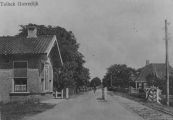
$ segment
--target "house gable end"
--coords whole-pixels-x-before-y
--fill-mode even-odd
[[[56,36],[54,34],[54,37],[53,37],[51,42],[49,46],[46,51],[48,57],[51,51],[55,44],[56,46],[57,44],[57,49],[61,62],[62,66],[63,65],[63,61],[61,55],[58,42]]]

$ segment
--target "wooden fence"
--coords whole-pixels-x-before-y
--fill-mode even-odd
[[[137,88],[129,87],[129,94],[138,94],[139,92],[139,88]]]

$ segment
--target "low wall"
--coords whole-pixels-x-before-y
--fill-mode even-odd
[[[23,94],[17,95],[10,95],[10,101],[2,101],[5,102],[27,102],[31,101],[32,102],[36,102],[45,100],[54,98],[52,93],[50,94],[48,93],[44,94],[46,93],[42,94],[30,94],[26,95],[28,94],[24,94],[22,95]]]

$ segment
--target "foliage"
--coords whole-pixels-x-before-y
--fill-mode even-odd
[[[166,81],[162,79],[159,78],[157,78],[157,76],[153,74],[149,74],[149,75],[147,75],[146,80],[147,80],[148,86],[155,86],[156,87],[162,88],[164,84],[165,85],[164,83],[165,83]],[[161,84],[162,84],[162,85]],[[164,86],[165,87],[165,86]]]
[[[161,79],[157,77],[157,76],[153,74],[149,74],[146,78],[146,79],[148,83],[149,88],[150,86],[154,86],[157,87],[162,90],[162,94],[166,94],[166,76],[165,79]],[[169,84],[170,94],[173,94],[173,77],[169,77]]]
[[[90,85],[91,87],[96,86],[97,86],[101,85],[101,81],[100,78],[96,77],[91,80]]]
[[[103,85],[106,86],[111,86],[111,81],[113,86],[127,87],[132,84],[133,84],[134,81],[132,81],[131,76],[133,75],[135,76],[137,72],[136,71],[135,69],[128,67],[126,66],[128,65],[122,64],[113,64],[115,65],[111,65],[107,70],[107,72],[103,79]]]
[[[142,71],[144,68],[145,67],[140,67],[142,68],[138,68],[135,73],[137,77],[138,76],[139,76]]]
[[[59,54],[57,54],[57,49],[53,49],[53,59],[54,79],[54,87],[59,88],[57,89],[62,89],[67,86],[70,87],[72,86],[77,88],[80,86],[87,85],[90,78],[89,73],[89,69],[88,69],[83,66],[85,62],[84,57],[78,50],[79,48],[79,43],[77,43],[77,40],[72,32],[58,26],[54,27],[50,26],[51,25],[48,26],[32,24],[31,23],[27,25],[20,25],[21,29],[19,31],[18,35],[15,36],[27,36],[27,26],[31,25],[37,27],[37,36],[42,35],[56,35],[56,36],[59,46],[63,62],[63,65],[60,64]]]

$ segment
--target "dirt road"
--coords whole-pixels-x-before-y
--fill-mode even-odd
[[[100,100],[97,98],[101,98],[101,90],[97,90],[95,94],[94,95],[93,91],[86,93],[83,95],[64,101],[60,103],[58,103],[56,107],[52,109],[37,115],[32,117],[29,117],[28,120],[142,120],[140,117],[128,110],[119,104],[112,96],[108,95],[107,102]]]

